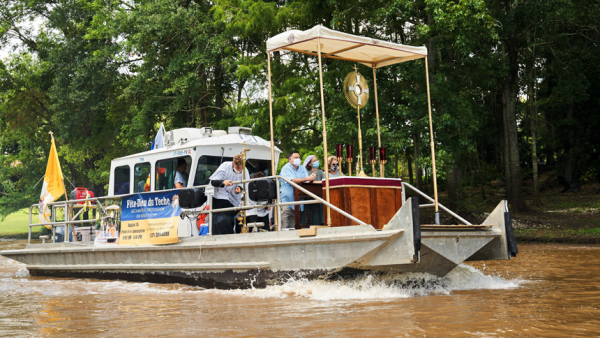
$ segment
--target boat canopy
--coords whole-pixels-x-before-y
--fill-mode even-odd
[[[279,34],[267,40],[267,52],[285,50],[318,56],[318,49],[317,41],[321,42],[320,51],[322,57],[357,62],[372,68],[379,68],[390,65],[427,57],[427,50],[425,46],[418,47],[399,44],[366,37],[358,36],[329,29],[320,24],[310,29],[304,31],[296,30],[290,30]]]

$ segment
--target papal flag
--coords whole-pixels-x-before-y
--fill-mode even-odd
[[[50,151],[45,175],[39,203],[39,223],[49,223],[51,214],[47,204],[53,202],[64,194],[66,194],[64,185],[63,176],[58,157],[54,140],[52,136]]]

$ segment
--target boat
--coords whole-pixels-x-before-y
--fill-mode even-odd
[[[32,276],[92,278],[195,285],[207,288],[258,288],[281,283],[291,278],[334,278],[365,273],[387,273],[420,272],[443,276],[463,262],[511,259],[518,253],[506,200],[501,201],[482,224],[473,225],[438,202],[436,184],[433,199],[401,179],[383,177],[385,160],[380,156],[380,177],[349,176],[341,178],[327,178],[320,184],[297,184],[275,173],[281,150],[274,145],[272,126],[272,109],[271,105],[271,141],[252,134],[251,128],[232,127],[227,131],[208,128],[183,128],[165,133],[165,147],[112,160],[108,196],[49,203],[54,210],[51,222],[37,223],[31,221],[38,204],[30,206],[29,239],[25,249],[0,251],[1,255],[24,263]],[[229,160],[242,153],[249,173],[261,171],[277,185],[290,184],[296,192],[312,199],[282,203],[279,195],[266,205],[274,208],[275,231],[255,231],[226,235],[212,235],[212,216],[228,209],[212,210],[212,191],[208,178],[222,162]],[[269,93],[271,93],[270,68],[270,52],[284,49],[315,54],[319,57],[319,73],[321,73],[321,56],[359,62],[376,69],[380,66],[426,57],[426,47],[410,47],[347,34],[317,26],[311,30],[285,32],[268,40]],[[105,230],[79,241],[70,241],[67,235],[62,242],[56,242],[54,235],[48,243],[32,243],[31,228],[45,225],[53,228],[99,222],[93,219],[78,219],[86,202],[94,202],[102,216],[120,222],[120,230],[101,240]],[[324,206],[325,224],[285,231],[280,225],[281,209],[292,205],[320,203]],[[209,209],[181,208],[177,199],[185,191],[203,191]],[[173,181],[177,163],[185,160],[188,179],[185,189],[175,189]],[[420,224],[420,210],[424,207],[435,207],[436,224]],[[462,223],[458,225],[440,225],[438,216],[441,208]],[[194,224],[199,214],[208,214],[207,234]],[[241,213],[257,206],[241,205],[230,208]],[[58,209],[65,210],[65,220],[56,220],[55,216]],[[121,208],[115,216],[106,210],[110,203],[114,210]],[[255,180],[245,177],[239,184],[248,184]],[[324,152],[328,154],[326,134],[324,129]],[[418,197],[407,197],[408,190],[416,193]],[[252,229],[252,225],[243,222],[244,229]],[[431,203],[420,204],[419,197]],[[367,55],[369,59],[360,59],[359,55]]]

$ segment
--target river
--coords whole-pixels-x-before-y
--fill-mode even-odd
[[[253,290],[206,290],[177,284],[173,285],[80,279],[59,279],[30,276],[22,264],[0,256],[0,336],[33,337],[61,335],[72,337],[142,337],[171,336],[239,337],[276,336],[312,337],[336,336],[383,337],[422,337],[598,337],[600,333],[600,246],[566,245],[521,245],[519,257],[509,261],[463,264],[443,278],[420,274],[396,275],[379,277],[367,276],[351,280],[331,281],[290,280],[283,285]],[[0,249],[16,249],[25,247],[25,241],[0,241]]]

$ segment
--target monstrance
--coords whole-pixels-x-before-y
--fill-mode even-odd
[[[363,170],[362,149],[362,140],[360,110],[366,106],[369,96],[369,90],[365,78],[357,70],[355,65],[355,70],[347,75],[344,81],[344,93],[348,101],[352,107],[357,109],[358,121],[359,151],[358,158],[360,165],[360,171],[357,176],[363,177],[367,177]]]

